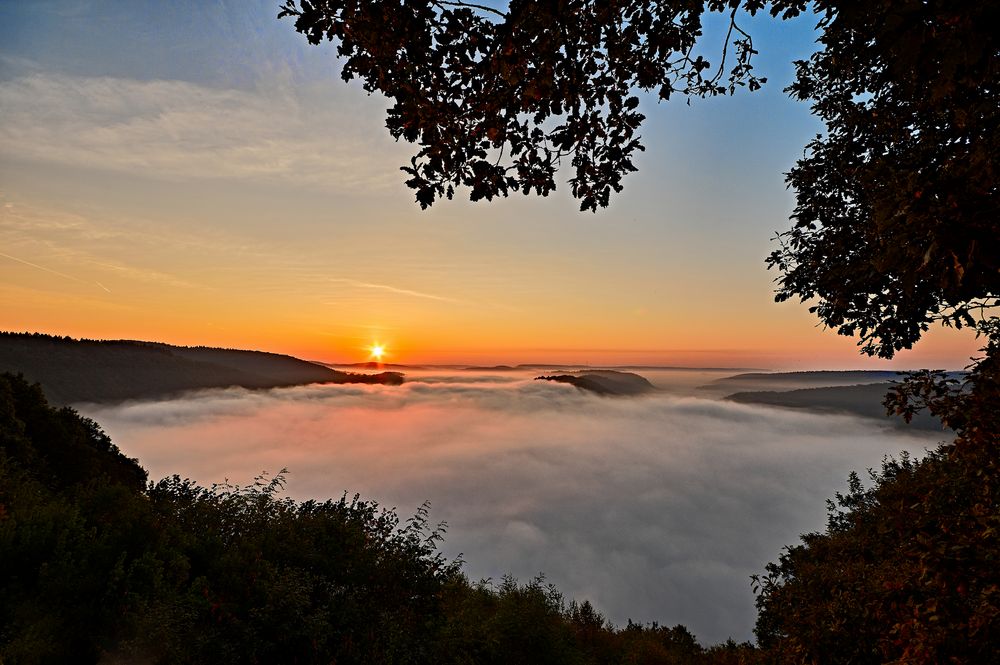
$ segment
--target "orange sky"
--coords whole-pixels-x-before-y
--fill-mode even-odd
[[[84,22],[41,2],[4,7],[0,64],[0,329],[100,338],[128,338],[270,350],[337,362],[363,361],[373,340],[385,341],[390,363],[487,363],[547,362],[765,367],[873,367],[886,365],[859,357],[852,341],[821,330],[802,304],[772,302],[773,278],[763,265],[775,231],[787,228],[792,199],[782,178],[818,126],[807,110],[780,92],[791,75],[791,58],[812,45],[811,26],[770,41],[763,23],[760,69],[774,81],[759,93],[690,105],[644,103],[646,151],[610,208],[595,215],[579,213],[563,191],[547,199],[514,199],[474,205],[456,199],[419,212],[397,169],[411,153],[388,137],[383,126],[385,101],[340,82],[331,48],[309,48],[287,25],[274,20],[272,2],[126,6]],[[969,335],[935,333],[892,366],[962,367],[977,345]],[[159,25],[155,35],[132,28]]]

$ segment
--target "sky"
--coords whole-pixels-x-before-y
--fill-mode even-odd
[[[457,199],[420,212],[398,169],[412,153],[384,130],[386,100],[341,81],[333,47],[308,45],[288,21],[276,21],[278,0],[202,1],[0,0],[0,329],[97,338],[122,338],[269,350],[330,362],[366,361],[372,342],[385,343],[388,361],[403,363],[498,363],[543,362],[792,368],[963,367],[978,345],[968,334],[937,330],[891,363],[859,357],[854,341],[823,329],[801,303],[773,303],[774,274],[763,266],[775,233],[788,228],[793,200],[782,179],[810,137],[823,129],[807,109],[781,92],[792,76],[791,62],[813,49],[812,17],[781,25],[762,17],[749,22],[759,52],[757,70],[770,79],[763,91],[722,99],[661,104],[643,99],[645,152],[608,210],[580,214],[564,183],[554,195],[475,204]],[[718,21],[706,31],[718,41]]]

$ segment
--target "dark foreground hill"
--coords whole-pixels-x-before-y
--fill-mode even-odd
[[[602,395],[626,396],[639,395],[657,390],[648,380],[638,374],[608,370],[586,370],[572,373],[536,377],[536,380],[545,380],[571,384],[579,389]]]
[[[0,371],[22,373],[29,381],[40,383],[53,404],[85,402],[113,402],[134,399],[161,397],[193,390],[236,386],[253,389],[268,388],[316,383],[370,383],[401,384],[404,376],[395,372],[367,375],[342,372],[285,355],[264,352],[201,347],[181,347],[159,343],[123,340],[82,340],[38,334],[18,333],[0,333]]]
[[[0,664],[99,663],[196,664],[279,663],[362,665],[499,665],[503,663],[544,663],[553,665],[660,664],[722,665],[752,662],[753,646],[731,642],[705,650],[683,626],[635,625],[615,629],[587,602],[566,604],[558,590],[539,579],[523,584],[506,577],[500,583],[471,583],[437,548],[443,532],[429,523],[426,505],[408,520],[359,497],[299,502],[281,496],[283,477],[261,478],[247,488],[223,484],[206,488],[175,476],[147,485],[145,470],[119,450],[96,424],[68,408],[49,408],[40,389],[17,377],[0,373],[0,616]]]

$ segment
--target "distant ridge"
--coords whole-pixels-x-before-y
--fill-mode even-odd
[[[944,427],[939,419],[926,413],[918,413],[908,425],[902,418],[888,415],[882,403],[891,385],[887,382],[844,386],[833,386],[796,389],[785,391],[757,391],[739,392],[726,396],[725,400],[747,404],[754,404],[822,412],[847,414],[880,420],[897,427],[936,431],[942,431]]]
[[[807,410],[817,412],[849,414],[879,420],[893,426],[935,431],[942,431],[941,420],[924,413],[917,414],[908,426],[901,418],[888,415],[882,403],[893,382],[903,379],[906,370],[813,370],[802,371],[763,373],[745,373],[716,380],[698,388],[703,391],[734,402]],[[961,379],[965,372],[947,372],[951,378]]]
[[[527,363],[529,364],[484,366],[467,366],[461,368],[467,371],[519,371],[542,370],[612,371],[698,371],[759,372],[765,371],[757,368],[721,367],[701,367],[654,365],[608,365],[594,366],[583,364],[561,364],[539,363]]]
[[[424,366],[387,363],[379,363],[372,361],[357,363],[348,363],[344,364],[336,363],[318,362],[317,364],[332,368],[369,369],[374,369],[383,370],[388,368],[395,369],[401,369],[416,370],[425,369]]]
[[[203,347],[184,347],[155,342],[128,340],[89,340],[35,333],[0,332],[0,372],[21,373],[29,381],[40,383],[52,403],[62,405],[81,402],[118,402],[133,399],[162,397],[200,389],[235,387],[258,389],[318,383],[363,383],[398,384],[403,382],[403,374],[390,371],[372,375],[346,373],[286,355],[257,351]]]
[[[897,379],[902,372],[894,370],[806,370],[802,371],[772,372],[748,372],[719,380],[719,382],[758,381],[778,381],[791,380],[801,383],[812,383],[823,386],[831,385],[831,381],[839,382],[843,381],[864,382],[882,382]]]

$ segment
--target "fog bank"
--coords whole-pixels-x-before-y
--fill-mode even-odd
[[[449,523],[443,550],[452,557],[464,553],[466,573],[473,579],[513,574],[525,580],[541,572],[570,598],[589,599],[616,624],[631,620],[687,625],[704,643],[750,639],[755,612],[748,579],[802,533],[824,528],[826,499],[845,487],[848,471],[877,467],[884,455],[906,450],[919,454],[945,436],[892,431],[874,421],[735,404],[689,396],[681,388],[641,398],[604,398],[583,393],[569,385],[533,380],[523,375],[455,374],[428,373],[402,386],[311,386],[255,392],[240,390],[212,391],[167,401],[135,403],[112,407],[80,406],[81,412],[97,420],[126,454],[137,457],[154,478],[177,473],[205,484],[226,479],[244,485],[260,472],[289,468],[288,493],[297,498],[326,498],[354,492],[398,508],[403,518],[430,499],[432,520]],[[689,387],[691,377],[680,377],[677,386]]]

